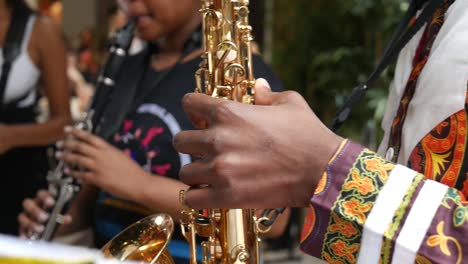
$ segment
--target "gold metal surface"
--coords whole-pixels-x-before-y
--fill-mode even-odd
[[[147,217],[129,226],[110,241],[102,248],[102,251],[106,257],[113,258],[122,261],[126,260],[135,261],[140,261],[146,263],[174,264],[174,262],[167,249],[167,246],[171,238],[174,228],[174,223],[171,217],[165,214],[156,214]]]
[[[254,104],[254,88],[255,80],[253,75],[251,42],[252,38],[252,29],[248,21],[249,11],[249,0],[202,0],[203,32],[203,50],[202,61],[195,75],[197,86],[195,92],[208,94],[213,97],[250,104]],[[186,208],[182,211],[181,227],[182,233],[191,246],[191,264],[197,263],[196,236],[202,237],[203,264],[259,263],[259,241],[255,213],[255,209],[222,209],[198,210]],[[185,204],[185,191],[181,191],[180,196],[181,203]]]

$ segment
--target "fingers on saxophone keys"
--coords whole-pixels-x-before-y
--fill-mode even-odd
[[[230,107],[233,103],[231,101],[212,97],[204,94],[194,93],[190,93],[185,95],[182,101],[182,105],[184,110],[191,119],[192,123],[198,128],[205,128],[210,126],[214,122],[221,121],[223,117],[227,117],[230,115],[225,115],[225,113],[229,113]]]
[[[199,160],[192,163],[187,164],[182,167],[179,173],[179,179],[186,184],[190,186],[199,186],[205,184],[209,182],[211,178],[209,175],[210,171],[210,166],[205,160]]]
[[[192,187],[186,192],[185,197],[185,205],[190,208],[196,209],[200,209],[219,208],[223,204],[222,201],[215,191],[209,186],[204,187]]]
[[[230,144],[231,137],[221,129],[213,130],[215,129],[207,129],[205,130],[199,130],[183,131],[179,133],[174,137],[173,144],[175,149],[179,152],[189,154],[196,157],[208,157],[214,154],[219,154],[225,152]]]
[[[174,137],[173,144],[175,149],[179,152],[189,154],[193,156],[200,157],[204,156],[209,153],[213,151],[211,144],[213,143],[209,140],[207,135],[207,131],[199,130],[193,130],[191,131],[185,131],[181,132]]]

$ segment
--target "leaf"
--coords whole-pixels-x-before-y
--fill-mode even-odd
[[[468,207],[458,207],[454,212],[454,219],[453,219],[455,227],[459,227],[463,225],[468,219]]]

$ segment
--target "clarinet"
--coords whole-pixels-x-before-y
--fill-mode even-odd
[[[136,25],[136,20],[131,19],[124,27],[117,32],[115,36],[111,39],[109,47],[109,55],[100,73],[96,83],[95,93],[84,118],[76,123],[73,127],[96,134],[99,130],[99,123],[108,103],[112,90],[115,85],[116,79],[119,75],[133,39],[133,35]],[[80,184],[76,179],[64,173],[65,163],[61,160],[52,171],[51,169],[47,174],[48,190],[56,200],[54,207],[48,210],[50,216],[45,226],[44,231],[40,234],[33,234],[29,239],[36,240],[51,241],[59,225],[63,223],[64,212],[68,209],[69,204],[81,189]]]

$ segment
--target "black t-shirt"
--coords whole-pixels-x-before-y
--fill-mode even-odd
[[[177,179],[180,168],[184,165],[191,162],[191,156],[176,152],[172,145],[173,136],[183,130],[193,129],[193,126],[181,107],[181,102],[184,95],[194,91],[195,85],[194,74],[199,67],[200,59],[198,58],[176,66],[167,74],[156,72],[148,66],[138,89],[136,99],[143,93],[146,97],[125,118],[120,128],[109,141],[115,146],[126,153],[148,171],[160,177],[168,177]],[[95,211],[95,233],[97,246],[101,246],[126,227],[147,215],[151,213],[148,209],[129,201],[125,201],[102,191],[98,198]],[[267,79],[270,83],[273,90],[277,91],[282,90],[281,83],[259,56],[253,56],[255,76]],[[188,258],[188,247],[177,226],[169,248],[172,255],[177,258]],[[143,92],[149,88],[152,92]]]

